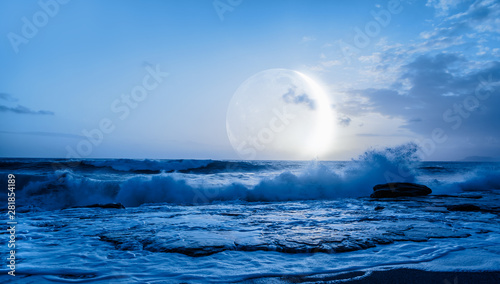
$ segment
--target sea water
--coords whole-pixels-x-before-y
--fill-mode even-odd
[[[16,214],[15,278],[6,274],[11,270],[7,267],[9,232],[3,231],[0,235],[1,256],[5,263],[1,267],[0,280],[16,280],[20,283],[41,282],[80,282],[125,283],[165,281],[169,283],[188,283],[251,281],[258,279],[285,279],[341,273],[352,271],[407,267],[444,271],[479,271],[500,269],[500,224],[498,217],[500,194],[500,163],[419,162],[410,148],[402,147],[383,151],[370,151],[351,161],[228,161],[206,160],[50,159],[0,159],[2,182],[7,189],[7,174],[15,174]],[[423,183],[433,189],[433,194],[424,197],[376,200],[369,198],[373,185],[396,181]],[[483,209],[479,212],[457,212],[447,210],[447,206],[472,202]],[[86,208],[81,206],[120,202],[126,209]],[[2,198],[1,212],[7,217],[7,193]]]

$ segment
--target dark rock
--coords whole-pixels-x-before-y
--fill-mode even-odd
[[[447,206],[447,209],[450,211],[464,211],[469,212],[480,211],[481,209],[481,208],[475,205],[471,204],[462,204],[458,205],[451,205]]]
[[[432,193],[432,190],[426,186],[413,183],[388,183],[386,184],[380,184],[373,187],[374,193],[371,194],[370,197],[375,198],[381,198],[402,197],[406,197],[423,196]]]
[[[75,206],[70,208],[102,208],[121,209],[125,209],[125,207],[120,203],[109,203],[107,204],[96,204],[81,206]]]

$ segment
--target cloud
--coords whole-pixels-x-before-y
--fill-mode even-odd
[[[428,0],[428,1],[425,6],[434,7],[437,11],[439,16],[440,15],[446,15],[450,9],[456,8],[463,0]]]
[[[346,127],[350,125],[351,121],[351,118],[347,116],[343,115],[339,115],[338,117],[338,121],[339,125]]]
[[[481,56],[475,60],[498,60],[498,54],[492,49],[496,47],[500,32],[500,2],[491,0],[477,0],[462,11],[456,11],[453,8],[465,6],[452,3],[451,1],[429,1],[426,5],[450,12],[455,11],[450,15],[436,19],[432,29],[422,31],[416,41],[406,44],[388,44],[386,40],[380,40],[379,44],[383,52],[375,52],[370,55],[359,56],[358,61],[365,64],[371,64],[374,71],[371,75],[382,74],[395,75],[390,73],[397,70],[412,61],[417,57],[423,55],[433,55],[453,51],[471,55],[471,60],[473,55]]]
[[[480,149],[500,149],[500,136],[497,123],[500,119],[500,113],[497,108],[500,104],[500,62],[496,61],[483,62],[480,68],[474,69],[466,68],[472,63],[463,57],[452,53],[441,53],[434,55],[422,55],[402,67],[398,80],[405,80],[409,82],[409,88],[402,92],[397,82],[386,88],[369,88],[349,91],[349,97],[352,98],[350,109],[358,103],[358,116],[368,113],[378,113],[384,116],[402,118],[406,123],[402,127],[425,137],[431,137],[433,129],[440,128],[445,130],[450,140],[456,140],[458,144],[469,147],[473,145]],[[346,114],[345,109],[340,110]]]
[[[472,27],[476,27],[478,25],[485,25],[489,27],[485,29],[483,28],[478,28],[478,30],[486,30],[499,32],[500,28],[499,26],[493,27],[498,24],[498,18],[500,5],[498,1],[486,0],[479,0],[470,5],[467,11],[450,16],[447,20],[449,21],[456,20],[462,23],[468,22]]]
[[[316,39],[315,37],[309,36],[304,36],[301,41],[303,43],[309,42],[311,41],[315,41]]]
[[[295,88],[289,88],[288,92],[282,95],[283,100],[287,103],[299,104],[303,104],[307,106],[310,110],[315,110],[316,105],[314,100],[310,98],[307,94],[304,93],[297,96]]]
[[[54,115],[54,112],[50,111],[43,110],[35,111],[23,106],[19,105],[18,105],[15,107],[10,107],[2,105],[0,105],[0,112],[11,112],[19,114],[25,114],[44,115]]]
[[[407,135],[399,134],[384,134],[366,133],[359,133],[355,135],[359,137],[407,137]]]
[[[327,60],[319,62],[317,65],[310,66],[306,66],[309,70],[318,72],[322,72],[334,66],[338,66],[342,64],[343,63],[339,60]],[[319,57],[323,57],[325,55],[323,54]]]
[[[17,100],[17,99],[6,93],[0,93],[0,99],[10,102],[16,102]]]
[[[0,112],[11,112],[19,114],[25,114],[46,115],[54,115],[53,111],[49,111],[43,110],[35,111],[21,105],[18,105],[14,107],[12,107],[4,105],[0,105]],[[9,94],[5,93],[0,93],[0,99],[1,99],[8,102],[17,102],[18,100]]]
[[[436,38],[453,37],[462,34],[475,32],[478,33],[500,33],[500,4],[498,1],[484,0],[478,0],[468,7],[466,11],[449,16],[440,24],[441,27],[435,29],[435,31],[431,34]],[[471,34],[471,36],[476,36],[478,35]]]
[[[25,135],[45,136],[52,137],[72,138],[75,139],[86,139],[86,137],[81,135],[70,134],[66,133],[49,132],[35,131],[19,132],[9,131],[0,131],[0,133],[8,134]]]
[[[408,123],[416,123],[424,121],[422,119],[417,117],[418,118],[412,118],[407,120]]]

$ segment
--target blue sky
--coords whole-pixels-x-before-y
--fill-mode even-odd
[[[335,148],[322,159],[346,160],[369,148],[415,142],[427,149],[422,156],[427,160],[459,160],[469,156],[500,157],[499,105],[500,55],[500,2],[491,0],[465,1],[434,0],[424,1],[267,1],[261,0],[221,1],[77,1],[13,1],[1,0],[0,5],[0,73],[0,157],[65,157],[86,138],[83,132],[101,128],[102,137],[96,134],[94,144],[80,145],[84,157],[238,159],[226,134],[226,112],[231,98],[240,84],[259,71],[275,68],[297,70],[317,79],[328,90],[337,127]],[[125,105],[122,96],[143,85],[145,81],[154,88],[129,108],[125,118],[115,108]],[[161,75],[158,82],[151,77],[154,72]]]

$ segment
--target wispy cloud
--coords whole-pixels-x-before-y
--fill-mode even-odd
[[[37,111],[33,110],[21,105],[18,105],[14,107],[12,107],[4,105],[0,105],[0,112],[11,112],[19,114],[23,114],[44,115],[54,115],[54,112],[50,111],[42,110]],[[17,102],[18,100],[9,94],[5,93],[0,93],[0,99],[1,99],[8,102]]]
[[[316,40],[316,38],[311,36],[304,36],[301,41],[303,43],[314,41]]]
[[[405,66],[420,56],[431,55],[442,53],[451,53],[459,51],[461,55],[467,56],[469,66],[462,66],[463,71],[478,69],[492,61],[498,60],[500,49],[496,51],[493,42],[498,40],[500,33],[500,2],[489,0],[477,0],[461,11],[456,11],[458,7],[463,6],[447,0],[438,0],[434,1],[428,1],[427,5],[446,12],[430,29],[421,31],[418,38],[408,44],[392,43],[383,38],[375,45],[379,48],[371,54],[362,54],[356,60],[365,66],[358,72],[374,86],[373,82],[390,82],[397,78],[401,82],[400,74],[404,72]],[[315,67],[321,71],[325,69]]]
[[[359,133],[355,135],[361,137],[407,137],[407,135],[401,134],[383,134],[365,133]]]
[[[11,112],[19,114],[24,114],[43,115],[54,115],[54,112],[50,111],[43,110],[35,111],[23,106],[19,105],[18,105],[15,107],[10,107],[2,105],[0,105],[0,112]]]
[[[350,125],[351,121],[351,118],[347,116],[343,115],[339,115],[338,118],[338,123],[342,126],[346,127]]]
[[[438,15],[439,15],[443,16],[448,14],[449,10],[450,10],[457,7],[464,0],[428,0],[426,4],[426,6],[433,7],[436,9]]]
[[[10,102],[16,102],[17,100],[17,99],[6,93],[0,93],[0,99]]]
[[[312,99],[306,94],[305,93],[301,94],[296,94],[296,90],[293,88],[289,88],[288,92],[284,94],[283,95],[282,97],[285,102],[288,103],[298,104],[302,104],[306,105],[309,109],[314,110],[316,106],[315,101]]]
[[[18,132],[12,131],[0,131],[0,133],[6,134],[23,135],[31,135],[38,136],[55,137],[68,138],[77,139],[84,139],[87,138],[81,135],[78,135],[66,133],[49,132],[37,131]]]
[[[325,71],[330,68],[334,66],[338,66],[342,64],[343,63],[339,60],[326,60],[320,62],[316,65],[312,66],[307,66],[308,69],[312,71],[315,71],[320,72]],[[323,53],[320,57],[323,59],[327,58],[325,57]]]

